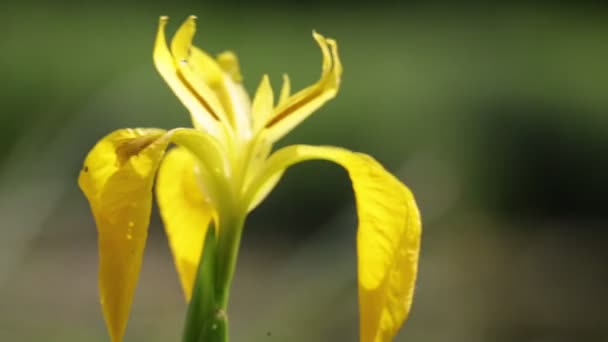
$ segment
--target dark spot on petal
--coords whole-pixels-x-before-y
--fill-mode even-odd
[[[84,172],[88,172],[89,170],[88,166],[85,165],[83,169]]]

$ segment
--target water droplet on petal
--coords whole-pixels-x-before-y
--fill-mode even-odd
[[[133,220],[132,222],[131,220],[129,223],[129,228],[128,228],[125,236],[127,240],[132,240],[133,238],[133,229],[131,228],[134,224]]]

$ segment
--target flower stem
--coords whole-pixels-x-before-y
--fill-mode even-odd
[[[211,225],[208,230],[200,262],[198,267],[197,274],[191,300],[188,309],[187,317],[182,340],[184,342],[228,342],[228,318],[226,313],[231,283],[236,265],[244,218],[233,218],[220,221],[219,237],[217,239],[215,228]]]
[[[241,217],[229,217],[223,222],[221,222],[222,233],[217,242],[217,257],[216,264],[217,268],[215,281],[216,287],[216,300],[223,310],[227,309],[231,284],[236,266],[244,222],[244,215]]]
[[[226,335],[227,325],[222,316],[216,314],[217,303],[215,299],[215,269],[217,242],[215,235],[215,228],[210,225],[204,244],[203,253],[200,260],[191,300],[188,307],[188,311],[182,339],[183,342],[197,342],[201,341],[216,342],[226,342]]]

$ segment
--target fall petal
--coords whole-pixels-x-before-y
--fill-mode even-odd
[[[341,148],[299,145],[286,147],[274,153],[268,161],[266,170],[257,182],[257,188],[262,188],[266,184],[276,183],[276,177],[289,166],[302,161],[314,159],[323,159],[335,162],[346,169],[351,179],[355,195],[359,225],[357,235],[358,272],[360,316],[360,341],[365,342],[387,342],[392,340],[408,315],[412,301],[417,271],[420,245],[421,225],[419,212],[413,196],[409,189],[371,157],[364,154],[352,152]]]
[[[183,146],[196,155],[209,182],[211,195],[224,193],[217,186],[215,179],[226,172],[219,144],[209,135],[193,129],[176,129],[168,132],[157,129],[120,129],[101,139],[88,154],[79,177],[79,185],[89,202],[97,226],[99,246],[99,283],[102,308],[108,329],[113,341],[121,341],[125,330],[133,297],[139,274],[146,239],[152,200],[152,189],[155,173],[169,143],[173,142]]]
[[[146,239],[152,200],[152,188],[154,173],[168,143],[163,130],[145,129],[124,129],[113,132],[98,142],[88,155],[79,178],[79,184],[88,199],[97,225],[99,250],[99,283],[101,302],[104,316],[112,341],[121,341],[125,331],[131,304],[138,278]]]
[[[189,301],[191,297],[199,261],[202,251],[204,238],[213,215],[213,209],[203,191],[203,187],[200,181],[200,167],[195,156],[184,148],[178,147],[169,151],[160,166],[156,185],[157,199],[164,225],[186,300]]]

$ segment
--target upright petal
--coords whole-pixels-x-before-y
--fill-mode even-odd
[[[226,115],[218,98],[211,88],[211,84],[221,81],[222,76],[222,72],[219,66],[214,60],[201,50],[193,46],[192,43],[196,30],[196,16],[189,16],[182,24],[176,32],[171,42],[171,51],[179,76],[197,98],[200,103],[217,119],[221,121],[225,124],[229,124],[227,121]]]
[[[203,191],[203,186],[200,180],[200,167],[195,156],[184,148],[178,147],[168,152],[161,164],[158,174],[156,190],[157,194],[157,199],[164,225],[186,300],[189,301],[191,297],[199,261],[202,251],[204,238],[213,215],[213,209]]]
[[[266,121],[268,117],[272,115],[274,99],[272,98],[274,97],[269,78],[267,75],[264,75],[256,92],[252,106],[252,112],[254,123],[254,131],[258,131],[263,128]]]
[[[291,86],[289,77],[287,74],[283,74],[283,83],[281,89],[279,98],[278,103],[279,106],[286,102],[286,101],[289,97],[291,92]]]
[[[165,29],[168,17],[161,17],[159,23],[158,31],[154,49],[153,57],[156,68],[162,77],[191,114],[194,127],[201,129],[217,137],[223,134],[213,112],[205,102],[200,100],[198,93],[194,92],[188,83],[180,76],[178,68],[174,59],[167,46],[165,34]]]
[[[264,183],[276,181],[276,175],[292,164],[311,159],[325,159],[339,164],[347,170],[351,179],[355,195],[359,224],[357,235],[358,273],[360,315],[360,341],[365,342],[386,342],[391,341],[408,315],[412,301],[417,271],[420,244],[421,226],[419,212],[413,196],[408,188],[386,170],[370,156],[334,147],[320,147],[299,145],[283,148],[270,157],[265,171],[251,189],[250,199],[256,198],[257,189],[264,189]]]
[[[251,135],[250,102],[248,95],[243,86],[237,56],[233,53],[228,51],[220,54],[216,60],[204,51],[191,44],[196,30],[196,17],[190,16],[182,25],[175,34],[171,44],[172,53],[180,73],[191,88],[198,96],[199,100],[207,105],[217,118],[223,122],[225,126],[230,128],[242,136],[247,136]]]
[[[163,139],[164,130],[144,129],[139,130],[123,129],[114,132],[102,139],[91,151],[87,157],[79,178],[79,184],[88,199],[97,225],[99,252],[99,283],[101,302],[105,319],[112,341],[121,341],[124,334],[132,300],[140,269],[147,233],[151,208],[153,177],[161,157],[168,143],[168,139]]]
[[[251,101],[247,92],[243,84],[243,78],[240,72],[240,68],[237,55],[230,51],[221,52],[217,57],[217,61],[224,72],[223,83],[216,90],[222,95],[219,95],[220,99],[230,114],[233,119],[235,128],[241,137],[249,138],[252,132]]]
[[[284,100],[280,101],[273,114],[266,124],[266,128],[269,136],[273,141],[277,141],[309,116],[326,102],[334,97],[337,93],[339,88],[342,71],[342,66],[340,61],[336,42],[332,39],[328,39],[314,32],[313,36],[319,45],[323,55],[322,73],[321,77],[317,83],[302,90]]]

